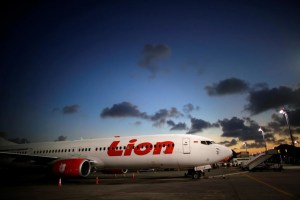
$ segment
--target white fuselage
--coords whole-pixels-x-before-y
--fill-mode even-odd
[[[232,155],[232,151],[227,147],[215,143],[211,140],[200,136],[184,134],[167,134],[165,135],[151,135],[141,136],[121,137],[94,139],[71,141],[65,141],[38,143],[8,145],[0,146],[0,152],[5,152],[23,154],[34,157],[50,157],[60,159],[83,158],[87,159],[99,169],[130,169],[153,168],[191,168],[198,166],[216,163]]]

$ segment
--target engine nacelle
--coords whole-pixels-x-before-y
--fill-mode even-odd
[[[91,171],[91,165],[89,161],[85,159],[81,158],[72,158],[74,159],[70,159],[60,160],[54,163],[52,167],[52,171],[55,175],[67,177],[85,177],[89,175]]]
[[[110,170],[101,170],[102,173],[107,174],[126,174],[128,171],[128,169],[112,169]]]

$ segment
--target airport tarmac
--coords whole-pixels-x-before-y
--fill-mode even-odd
[[[170,199],[174,200],[181,199],[226,199],[237,200],[270,199],[274,200],[293,199],[300,199],[300,168],[288,167],[280,172],[269,171],[255,172],[242,171],[234,167],[226,168],[213,169],[200,179],[192,179],[183,176],[184,171],[169,171],[130,173],[123,175],[105,174],[97,173],[86,179],[78,179],[68,180],[62,179],[62,184],[60,188],[58,185],[58,180],[47,180],[44,175],[25,173],[21,174],[16,172],[16,176],[5,173],[1,173],[1,199],[29,199],[33,200],[38,199],[48,200],[63,199],[82,200],[93,199]],[[99,184],[96,184],[96,178],[98,175]]]

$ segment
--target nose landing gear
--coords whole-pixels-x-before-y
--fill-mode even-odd
[[[200,179],[200,177],[205,175],[206,174],[202,171],[196,171],[193,169],[189,169],[187,173],[185,173],[185,177],[191,176],[192,179]]]

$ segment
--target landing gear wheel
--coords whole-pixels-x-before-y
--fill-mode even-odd
[[[199,172],[196,172],[192,174],[192,179],[199,179],[201,175]]]

